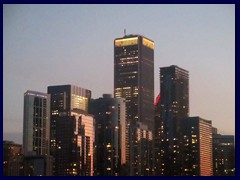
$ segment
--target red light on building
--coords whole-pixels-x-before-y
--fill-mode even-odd
[[[156,98],[154,105],[155,106],[157,106],[159,102],[160,98],[160,92]]]

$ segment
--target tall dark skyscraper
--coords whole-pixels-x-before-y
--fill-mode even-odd
[[[173,65],[174,66],[160,68],[160,88],[161,106],[161,110],[160,114],[161,118],[164,122],[165,127],[168,135],[168,138],[171,139],[177,138],[176,136],[178,132],[177,131],[178,122],[181,118],[188,117],[189,115],[189,80],[188,71]]]
[[[155,118],[154,141],[154,151],[155,155],[154,162],[154,174],[157,175],[162,175],[162,169],[160,168],[162,165],[162,159],[163,153],[161,153],[161,148],[163,145],[162,141],[164,136],[163,137],[164,133],[163,123],[160,119],[160,102],[161,98],[159,93],[158,96],[157,96],[154,104],[155,108],[155,115],[154,120]]]
[[[83,112],[78,111],[75,115],[70,116],[66,114],[62,114],[58,116],[54,116],[52,123],[51,122],[52,127],[51,131],[55,131],[54,135],[51,140],[52,145],[51,148],[51,152],[55,159],[55,175],[66,176],[93,176],[93,161],[94,159],[93,154],[94,128],[93,117]]]
[[[162,127],[155,127],[156,131],[160,132],[159,136],[163,139],[160,140],[161,143],[159,151],[161,157],[161,165],[160,169],[161,175],[180,175],[180,167],[179,160],[180,156],[179,152],[180,134],[181,136],[180,127],[180,120],[183,118],[188,117],[189,113],[189,82],[188,71],[178,67],[179,66],[172,65],[172,66],[160,68],[160,98],[161,96],[160,105],[160,123],[157,124]]]
[[[93,145],[94,145],[95,130],[93,117],[87,113],[90,100],[91,96],[91,91],[83,88],[72,85],[61,85],[57,86],[48,86],[48,92],[51,96],[51,129],[50,133],[51,143],[51,153],[55,158],[55,166],[56,168],[55,175],[78,175],[93,176],[93,166],[94,154],[93,156],[94,149]]]
[[[124,170],[123,168],[126,163],[126,148],[125,146],[126,142],[125,138],[126,118],[126,113],[125,100],[122,98],[113,98],[108,94],[104,94],[102,98],[91,100],[90,107],[90,113],[94,115],[96,128],[95,129],[95,152],[96,158],[95,171],[95,175],[99,176],[117,176],[121,175]]]
[[[154,101],[154,42],[146,37],[139,35],[128,35],[121,38],[114,39],[114,97],[122,97],[126,99],[127,115],[127,120],[131,123],[138,122],[142,122],[146,124],[151,128],[153,128],[154,118],[153,119],[154,109],[153,105]]]
[[[152,130],[154,126],[154,59],[154,42],[146,37],[139,35],[126,35],[121,38],[116,38],[114,41],[114,97],[116,98],[121,97],[126,99],[126,113],[127,117],[126,136],[126,159],[129,169],[129,175],[137,175],[137,166],[143,162],[137,162],[135,157],[140,154],[134,154],[134,144],[137,140],[137,132],[139,127],[138,122],[142,124],[141,127],[147,125],[147,130]],[[141,171],[138,175],[143,175]]]

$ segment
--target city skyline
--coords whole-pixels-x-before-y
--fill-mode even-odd
[[[4,139],[21,143],[22,137],[18,139],[16,135],[12,137],[8,134],[15,133],[22,134],[23,116],[23,94],[28,90],[47,92],[47,86],[69,84],[73,84],[91,90],[93,99],[101,97],[105,93],[113,94],[113,43],[115,38],[124,36],[124,29],[130,34],[140,34],[150,38],[155,42],[154,86],[155,99],[159,92],[159,68],[165,66],[176,65],[189,71],[190,116],[199,116],[208,120],[212,120],[212,124],[223,134],[235,135],[235,41],[235,5],[229,5],[4,5],[3,12],[3,69],[4,123]]]

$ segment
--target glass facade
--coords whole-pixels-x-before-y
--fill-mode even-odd
[[[70,115],[72,110],[82,110],[86,112],[88,112],[88,106],[91,96],[91,91],[87,89],[82,88],[77,86],[71,85],[58,85],[56,86],[48,86],[48,93],[51,94],[51,115],[59,115],[59,113],[64,112],[68,113]]]
[[[168,176],[177,175],[181,175],[181,164],[180,143],[181,132],[180,131],[180,122],[182,118],[188,117],[189,113],[189,76],[187,71],[177,66],[173,65],[172,66],[160,68],[160,101],[156,110],[159,115],[155,116],[156,123],[155,130],[157,143],[155,147],[157,157],[157,165],[160,167],[154,167],[159,169],[156,171],[156,175],[170,175]]]
[[[126,163],[126,149],[125,145],[126,141],[125,139],[126,117],[126,113],[125,100],[122,98],[113,98],[109,95],[104,94],[102,98],[91,100],[90,107],[90,113],[94,115],[95,119],[96,126],[95,130],[96,138],[95,142],[96,148],[96,156],[95,175],[99,176],[116,176],[123,175],[123,168]]]
[[[91,95],[91,91],[83,88],[72,85],[60,85],[56,86],[48,86],[48,92],[51,96],[51,149],[50,147],[51,153],[55,158],[55,175],[62,175],[75,176],[77,175],[92,176],[94,171],[93,167],[94,153],[93,155],[94,149],[93,145],[94,143],[94,133],[95,129],[93,119],[93,117],[87,114],[88,110],[88,106],[90,101]]]
[[[78,112],[73,114],[78,122],[76,125],[76,130],[75,134],[78,134],[78,138],[77,145],[82,151],[78,153],[80,153],[80,158],[81,158],[80,162],[80,167],[81,175],[89,176],[93,176],[94,174],[94,153],[95,133],[95,128],[94,119],[92,115],[81,113]]]
[[[32,91],[27,91],[24,95],[24,108],[23,141],[23,154],[26,155],[34,154],[37,155],[49,155],[50,132],[50,95],[43,93]]]
[[[78,109],[88,112],[88,108],[89,102],[91,95],[91,91],[80,87],[74,86],[72,84],[71,89],[71,110],[75,110]]]
[[[161,119],[164,123],[165,129],[166,129],[168,134],[168,138],[171,139],[177,138],[178,122],[181,118],[188,117],[189,113],[189,78],[188,71],[173,65],[174,66],[164,67],[160,68],[160,95],[161,99],[160,112]]]
[[[94,149],[93,144],[94,146],[95,132],[94,134],[95,127],[93,117],[83,112],[72,112],[72,116],[64,115],[54,117],[54,120],[52,124],[55,128],[55,139],[51,139],[51,141],[54,145],[51,150],[52,155],[55,157],[55,175],[66,176],[93,176],[94,168],[93,170],[94,160]]]
[[[153,126],[153,117],[154,87],[154,42],[142,36],[138,35],[131,35],[115,39],[114,44],[114,97],[121,97],[126,99],[127,115],[127,119],[130,123],[143,122],[152,128]]]
[[[135,137],[136,126],[138,122],[144,123],[146,125],[152,130],[154,126],[154,60],[154,42],[146,37],[139,35],[126,35],[125,37],[114,39],[114,98],[125,98],[126,102],[126,162],[126,166],[128,170],[128,175],[135,175],[133,165],[136,167],[138,162],[133,162],[134,160],[133,154],[134,142],[137,137]]]

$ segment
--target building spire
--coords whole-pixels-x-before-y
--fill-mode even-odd
[[[124,29],[124,36],[126,36],[126,29]]]

